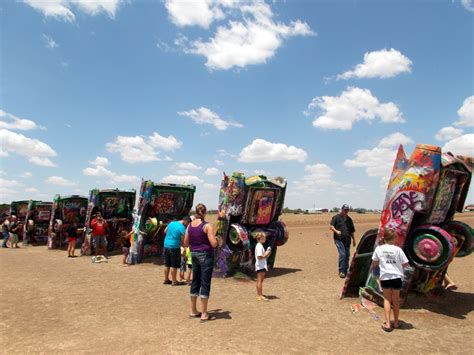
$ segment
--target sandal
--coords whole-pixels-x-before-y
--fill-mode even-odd
[[[163,284],[168,285],[172,284],[172,281],[170,280],[165,280],[164,279]]]
[[[172,286],[180,286],[185,285],[185,283],[180,281],[175,281],[177,282],[172,282]]]
[[[217,318],[213,316],[209,316],[206,318],[202,318],[200,319],[200,323],[205,323],[209,321],[212,321],[216,319]]]
[[[189,318],[200,318],[202,314],[203,313],[199,312],[195,314],[189,314]]]
[[[391,327],[386,327],[385,324],[382,324],[381,328],[386,332],[392,332],[393,330],[393,328]]]

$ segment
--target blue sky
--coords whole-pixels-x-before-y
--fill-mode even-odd
[[[435,144],[458,154],[474,155],[473,25],[474,7],[473,1],[249,1],[221,0],[195,1],[81,0],[5,1],[0,6],[0,201],[35,198],[50,201],[55,194],[87,194],[91,188],[139,188],[140,178],[177,183],[193,183],[198,187],[195,200],[216,209],[222,172],[242,171],[249,175],[284,176],[288,181],[286,204],[290,208],[334,207],[346,202],[355,207],[381,208],[397,145],[403,144],[409,155],[417,143]],[[474,202],[472,191],[468,202]]]

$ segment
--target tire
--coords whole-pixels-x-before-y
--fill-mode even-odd
[[[456,240],[456,246],[459,250],[455,257],[462,257],[470,255],[473,251],[474,247],[474,230],[468,224],[458,221],[452,221],[445,223],[442,227]]]
[[[415,266],[423,270],[432,271],[438,270],[448,265],[453,259],[455,251],[455,239],[446,231],[439,227],[431,225],[422,225],[411,232],[407,239],[405,248],[409,259]]]

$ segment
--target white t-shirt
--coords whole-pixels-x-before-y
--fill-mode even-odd
[[[265,250],[262,244],[258,242],[255,248],[255,255],[256,261],[255,265],[256,271],[263,269],[268,270],[267,267],[267,258],[259,259],[258,256],[262,256],[265,254]]]
[[[372,257],[372,260],[379,261],[380,275],[380,280],[389,280],[399,278],[403,278],[403,266],[401,265],[408,263],[408,259],[401,248],[395,245],[383,244],[384,245],[377,246]]]

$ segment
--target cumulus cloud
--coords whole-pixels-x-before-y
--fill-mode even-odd
[[[365,53],[364,58],[364,62],[355,66],[353,70],[347,71],[337,76],[338,81],[341,79],[346,80],[352,78],[390,78],[406,72],[411,72],[412,61],[400,52],[392,48],[388,50],[386,49]]]
[[[105,144],[108,151],[114,153],[120,153],[122,160],[123,160],[129,163],[148,162],[163,160],[159,158],[159,152],[154,148],[159,148],[163,150],[173,150],[181,147],[183,143],[172,136],[164,137],[155,132],[151,136],[147,137],[139,136],[118,136],[114,142]]]
[[[442,147],[443,152],[450,152],[456,155],[473,156],[474,148],[474,134],[470,133],[453,139],[446,143],[443,148]]]
[[[149,138],[149,142],[153,147],[163,149],[161,150],[172,151],[181,148],[182,144],[182,142],[177,139],[173,136],[164,137],[159,134],[155,132]]]
[[[210,167],[205,170],[204,174],[208,176],[214,176],[219,174],[219,169],[218,169],[214,167]]]
[[[52,185],[67,186],[73,186],[77,184],[62,177],[58,176],[50,176],[44,181],[47,183]]]
[[[445,141],[453,139],[458,137],[462,135],[463,131],[464,130],[456,128],[449,126],[448,127],[444,127],[438,131],[436,135],[435,136],[436,139],[440,141]]]
[[[203,168],[191,162],[178,162],[180,163],[175,163],[174,166],[176,169],[180,169],[185,171],[192,170],[199,170]]]
[[[0,129],[21,130],[34,130],[40,128],[35,122],[27,119],[19,118],[14,115],[4,111],[0,109]]]
[[[6,129],[0,129],[0,150],[4,156],[11,152],[28,158],[31,163],[43,166],[56,166],[49,158],[57,155],[55,151],[47,144],[37,139],[33,139]]]
[[[278,143],[272,143],[262,139],[255,139],[251,144],[243,148],[239,155],[238,161],[247,163],[258,162],[287,161],[292,160],[303,162],[307,157],[307,153],[302,149],[292,146],[287,146],[286,144]]]
[[[204,181],[198,177],[197,176],[189,175],[169,175],[164,177],[161,181],[167,183],[189,184],[191,184],[195,185],[204,183]]]
[[[21,188],[23,185],[14,180],[9,180],[1,178],[0,179],[0,196],[4,196],[11,195],[15,194],[18,191],[15,189]]]
[[[30,172],[25,172],[19,175],[21,178],[29,178],[33,176],[34,175]]]
[[[140,179],[139,177],[132,175],[118,174],[106,168],[105,165],[110,164],[106,158],[98,157],[94,161],[90,162],[94,166],[83,169],[83,173],[85,176],[89,176],[100,177],[109,179],[112,183],[126,183],[135,184],[139,183]],[[107,160],[107,162],[104,161]]]
[[[240,128],[244,126],[238,122],[230,121],[226,120],[222,118],[216,113],[205,107],[200,107],[200,108],[187,111],[178,112],[178,114],[182,116],[186,116],[192,119],[196,123],[201,125],[204,124],[208,124],[213,125],[216,129],[221,130],[226,130],[231,126]]]
[[[472,0],[461,0],[461,3],[465,9],[471,12],[474,12],[474,5]]]
[[[49,49],[53,49],[59,46],[51,37],[45,34],[43,34],[43,39],[45,42],[45,47]]]
[[[175,25],[180,27],[196,25],[207,29],[214,20],[223,19],[225,16],[220,7],[221,6],[220,1],[194,1],[188,2],[180,0],[165,0],[165,6],[169,14],[171,20]]]
[[[379,177],[384,178],[390,175],[390,174],[397,151],[400,144],[404,145],[413,143],[412,138],[397,132],[386,137],[380,140],[376,147],[372,149],[365,149],[357,150],[354,154],[354,159],[349,159],[344,162],[344,166],[351,168],[365,168],[368,176],[373,177]]]
[[[457,112],[459,116],[459,121],[455,122],[455,125],[459,126],[474,127],[474,96],[470,96],[464,100],[462,107]]]
[[[93,16],[103,12],[105,12],[109,17],[114,18],[119,5],[123,0],[45,0],[23,0],[23,2],[40,12],[46,17],[50,17],[67,22],[71,23],[75,21],[75,15],[72,9],[74,8],[87,14]]]
[[[366,121],[370,122],[378,118],[384,123],[400,123],[405,122],[402,114],[396,104],[392,102],[384,103],[380,103],[377,97],[373,96],[370,90],[353,87],[349,87],[339,96],[322,96],[314,98],[308,106],[308,108],[305,112],[306,115],[311,115],[314,109],[321,111],[319,116],[316,116],[313,121],[313,126],[318,128],[327,129],[331,129],[350,130],[355,122],[362,121]]]
[[[175,43],[183,47],[184,52],[203,56],[207,59],[206,66],[212,70],[225,70],[235,67],[242,68],[248,65],[265,63],[268,59],[272,58],[285,39],[294,36],[308,36],[315,35],[308,24],[299,20],[292,21],[288,24],[279,23],[274,21],[272,8],[262,0],[258,0],[251,2],[244,2],[225,0],[195,2],[189,7],[178,0],[174,1],[168,0],[165,4],[172,20],[177,26],[196,25],[206,28],[214,21],[224,19],[227,15],[235,17],[239,15],[239,19],[229,20],[227,24],[218,26],[214,36],[206,41],[199,39],[191,41],[184,37],[179,38]]]

